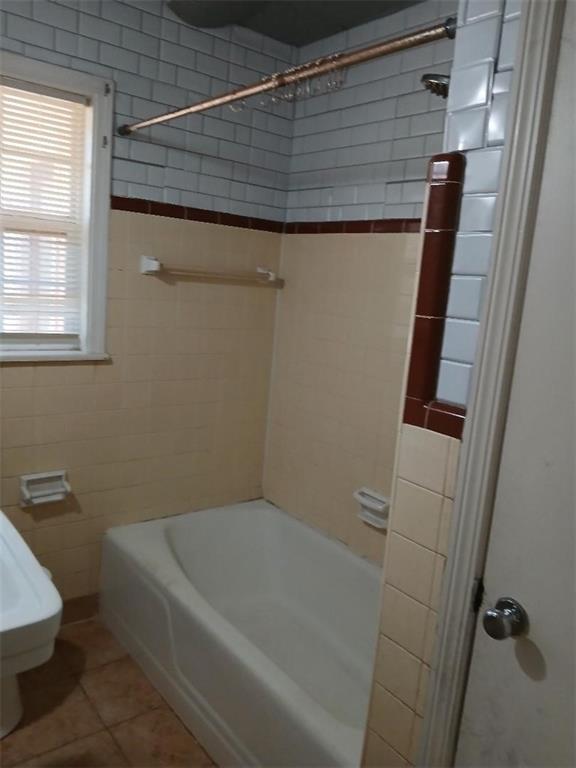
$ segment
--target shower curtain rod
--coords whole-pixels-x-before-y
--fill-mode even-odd
[[[118,130],[119,135],[128,136],[142,129],[170,121],[191,114],[200,112],[235,102],[265,92],[273,90],[378,58],[387,55],[435,41],[446,37],[454,39],[456,31],[456,17],[450,17],[444,23],[424,28],[416,32],[381,42],[349,52],[342,52],[325,56],[267,77],[256,83],[238,88],[222,95],[209,98],[189,106],[134,123],[120,126]]]

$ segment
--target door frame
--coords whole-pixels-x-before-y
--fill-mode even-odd
[[[474,608],[484,569],[526,286],[539,197],[565,5],[565,0],[524,0],[518,44],[514,86],[511,97],[507,145],[504,154],[493,244],[492,264],[481,321],[481,333],[460,457],[455,505],[455,513],[438,622],[438,633],[417,765],[427,768],[453,765],[478,610]]]

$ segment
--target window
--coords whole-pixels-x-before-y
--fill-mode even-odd
[[[67,360],[104,357],[106,253],[110,173],[111,85],[103,80],[20,57],[4,55],[0,87],[0,347],[2,360],[62,359]]]

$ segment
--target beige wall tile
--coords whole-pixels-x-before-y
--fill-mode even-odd
[[[410,741],[413,721],[415,716],[413,710],[408,707],[377,683],[374,687],[368,726],[377,733],[394,749],[404,757],[408,756],[410,748]]]
[[[457,473],[461,443],[460,441],[454,438],[450,438],[445,482],[444,491],[444,495],[453,499],[455,495]]]
[[[279,300],[275,344],[275,360],[270,393],[270,428],[264,475],[264,495],[288,511],[347,543],[358,554],[380,562],[385,541],[382,534],[357,520],[358,507],[350,497],[355,489],[365,485],[386,494],[390,494],[402,380],[409,332],[410,309],[415,281],[415,254],[418,244],[418,235],[362,235],[290,236],[283,241],[281,271],[287,282]]]
[[[443,555],[436,555],[435,558],[434,569],[434,573],[431,592],[429,601],[429,605],[432,609],[437,610],[439,609],[446,559]]]
[[[367,733],[364,757],[362,765],[368,768],[404,768],[409,763],[400,755],[376,733],[369,729]]]
[[[430,549],[435,549],[438,539],[443,503],[443,497],[417,485],[398,479],[395,492],[394,509],[392,517],[392,530],[413,541]]]
[[[253,269],[259,263],[278,271],[281,235],[114,211],[111,215],[107,345],[113,360],[105,363],[0,365],[0,435],[2,439],[2,504],[21,531],[27,531],[35,551],[52,570],[64,597],[74,597],[97,589],[101,532],[113,525],[188,511],[212,503],[231,503],[260,495],[277,292],[233,286],[168,283],[138,274],[139,255],[144,252],[178,263],[195,265],[197,256],[210,268]],[[18,476],[23,473],[67,468],[75,497],[61,503],[30,511],[19,510]],[[194,257],[190,252],[190,242],[195,242]]]
[[[452,438],[421,428],[404,424],[402,428],[399,450],[398,475],[404,479],[440,494],[444,492],[449,450]]]
[[[437,620],[438,616],[436,611],[430,610],[427,617],[426,622],[425,637],[422,658],[427,665],[431,664],[436,638]]]
[[[380,635],[378,644],[375,671],[375,680],[399,699],[410,707],[415,708],[419,684],[421,661],[385,636]]]
[[[430,672],[430,667],[422,664],[420,672],[420,676],[418,688],[418,693],[416,703],[416,711],[418,715],[423,716],[425,708]]]
[[[453,503],[452,499],[444,498],[443,501],[436,551],[441,554],[447,557],[450,538],[453,507]]]
[[[418,758],[418,753],[420,745],[420,739],[422,731],[423,717],[416,716],[414,720],[411,739],[411,743],[409,756],[409,760],[412,765],[416,765]]]
[[[422,604],[406,595],[389,585],[385,584],[383,590],[383,599],[380,630],[386,636],[417,657],[422,659],[429,610]]]
[[[429,604],[433,583],[436,555],[431,551],[395,533],[391,533],[389,539],[386,555],[386,582],[413,598],[427,605]]]

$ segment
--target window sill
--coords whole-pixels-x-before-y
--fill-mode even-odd
[[[111,356],[106,353],[92,353],[72,351],[58,351],[54,350],[48,351],[4,351],[0,352],[0,364],[9,363],[21,363],[44,362],[56,363],[63,362],[78,362],[101,361],[111,360]]]

